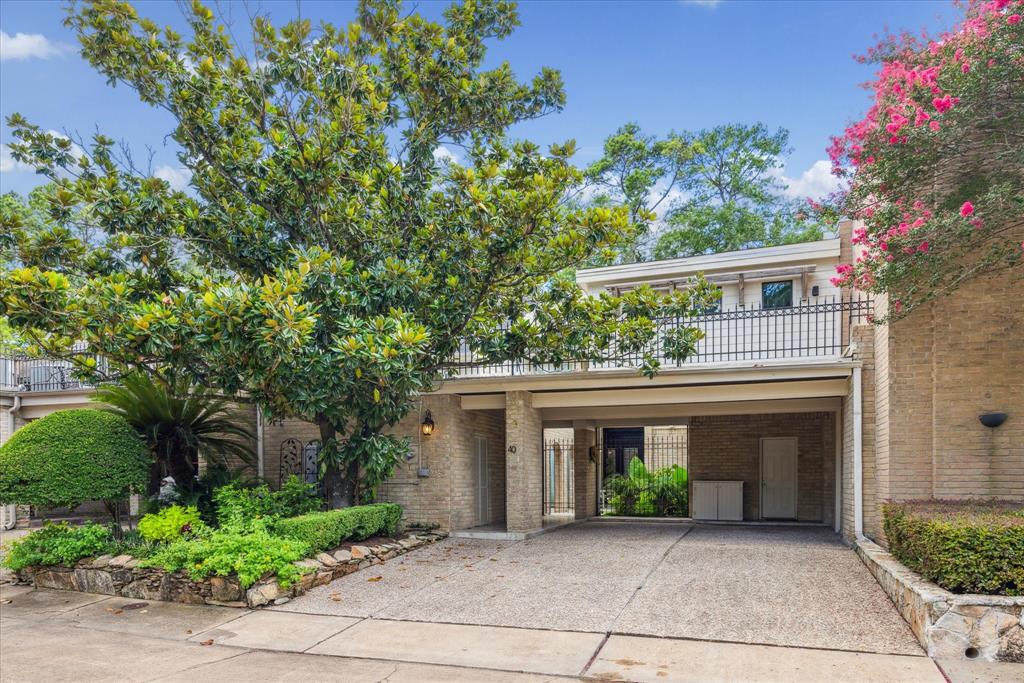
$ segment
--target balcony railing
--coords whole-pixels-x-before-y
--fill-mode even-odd
[[[0,350],[0,389],[13,392],[42,392],[71,391],[92,388],[91,384],[82,381],[75,375],[71,361],[51,358],[44,358],[29,356],[16,351]],[[77,356],[91,356],[96,358],[97,366],[102,370],[105,360],[88,351],[83,345],[77,345],[72,353]]]
[[[687,365],[787,359],[839,357],[850,343],[850,326],[867,321],[872,311],[872,301],[866,298],[847,300],[832,298],[783,308],[766,308],[758,306],[738,306],[725,310],[684,317],[657,319],[657,334],[645,349],[661,362],[662,368],[682,367]],[[449,379],[464,378],[498,377],[640,368],[644,352],[618,354],[613,342],[608,355],[618,357],[614,362],[596,362],[573,361],[557,364],[538,364],[527,361],[508,361],[500,363],[481,363],[468,348],[458,354]],[[698,344],[696,352],[681,362],[669,359],[664,351],[666,333],[680,326],[699,327],[706,335]]]

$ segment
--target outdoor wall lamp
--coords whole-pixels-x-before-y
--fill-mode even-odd
[[[991,428],[997,428],[1005,422],[1008,416],[1006,412],[987,412],[979,415],[980,422],[985,426]]]
[[[421,433],[425,436],[429,436],[433,433],[435,424],[432,418],[431,411],[427,410],[421,424]]]

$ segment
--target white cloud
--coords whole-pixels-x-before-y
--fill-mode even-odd
[[[0,147],[0,173],[17,172],[31,172],[35,170],[31,165],[15,160],[12,155],[8,146],[4,145]]]
[[[165,165],[161,165],[154,170],[153,176],[167,182],[170,186],[172,190],[179,191],[185,190],[191,179],[191,171],[186,168],[177,168]]]
[[[433,151],[433,156],[436,162],[440,164],[448,164],[457,162],[458,158],[455,152],[444,146],[438,146]]]
[[[804,198],[809,197],[818,200],[840,188],[840,180],[831,173],[832,165],[828,160],[817,160],[797,178],[788,178],[782,169],[777,169],[772,175],[776,176],[784,186],[784,195],[791,198]]]
[[[721,0],[680,0],[680,4],[693,5],[713,9],[717,7],[721,2]]]
[[[47,59],[58,56],[68,48],[64,45],[52,42],[41,34],[34,34],[16,33],[12,35],[0,30],[0,61],[6,61],[10,60],[23,61],[36,58],[41,59]]]

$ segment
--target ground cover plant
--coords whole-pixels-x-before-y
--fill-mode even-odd
[[[891,554],[904,565],[946,589],[958,593],[982,593],[1006,595],[1024,595],[1024,505],[999,502],[957,501],[917,501],[886,504],[883,508],[884,529]]]
[[[394,534],[401,520],[402,508],[394,504],[373,504],[323,512],[314,487],[292,476],[276,491],[264,484],[247,488],[234,483],[221,486],[212,493],[216,512],[214,526],[205,524],[196,507],[172,505],[141,517],[137,531],[116,539],[110,527],[90,523],[79,527],[51,523],[13,543],[3,563],[14,570],[37,565],[71,565],[85,557],[128,554],[141,560],[138,566],[185,572],[194,580],[210,576],[236,576],[244,589],[268,574],[276,577],[283,588],[292,585],[307,569],[294,563],[349,540],[362,540],[373,536]]]

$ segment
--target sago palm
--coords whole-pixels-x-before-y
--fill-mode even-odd
[[[152,494],[163,476],[171,475],[179,487],[191,490],[196,479],[198,460],[201,456],[209,465],[227,465],[234,457],[248,464],[253,460],[252,444],[255,435],[244,425],[244,418],[230,402],[206,389],[175,380],[154,379],[146,373],[134,373],[123,378],[121,384],[99,387],[92,399],[105,405],[104,409],[122,416],[132,424],[146,440],[154,456],[155,466],[150,485]]]

